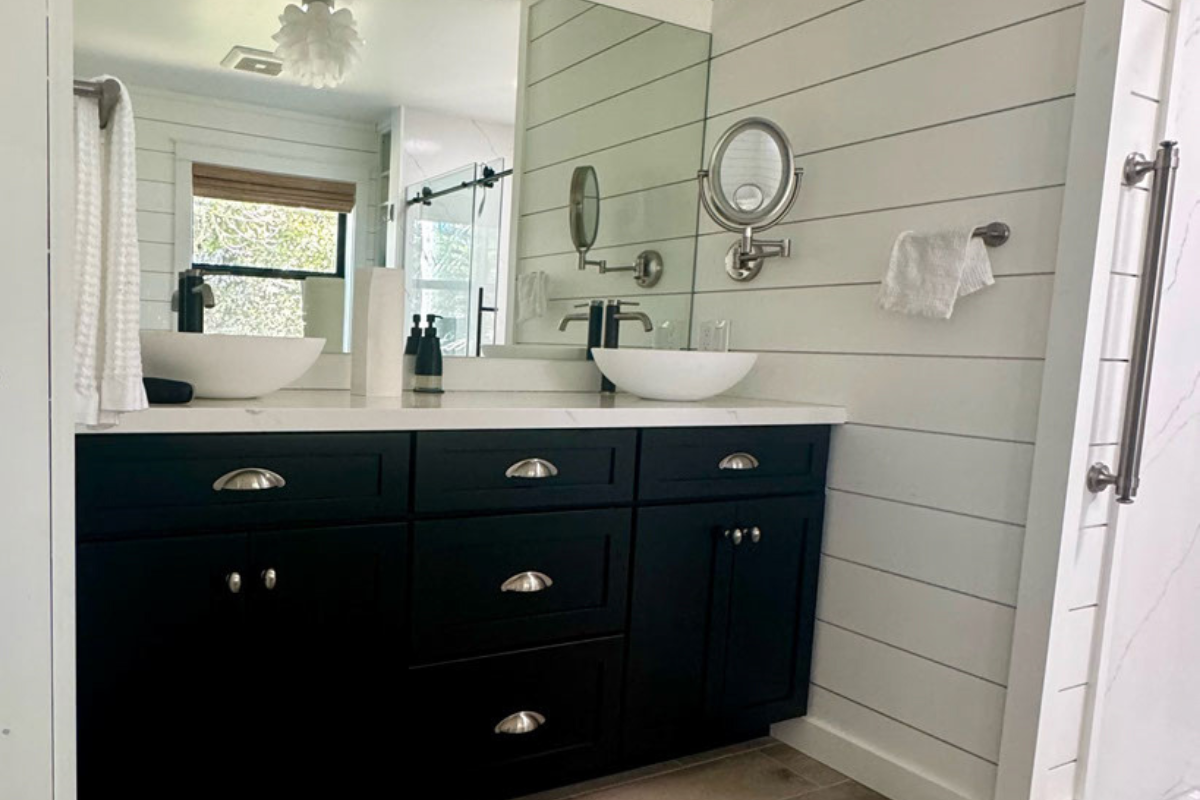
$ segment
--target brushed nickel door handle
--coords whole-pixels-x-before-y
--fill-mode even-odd
[[[251,467],[231,471],[218,478],[213,484],[213,491],[234,491],[238,492],[267,490],[281,488],[286,485],[285,479],[277,473],[268,469],[255,467]]]
[[[515,463],[508,468],[505,473],[506,478],[513,479],[545,479],[558,476],[559,471],[556,465],[546,459],[538,458],[528,458]]]
[[[553,586],[554,582],[548,575],[537,571],[527,571],[515,575],[503,582],[500,588],[502,592],[517,593],[535,593],[544,591]]]
[[[545,724],[547,720],[542,714],[534,711],[519,711],[500,721],[494,728],[495,734],[508,735],[524,735],[532,733]]]
[[[736,471],[753,470],[759,468],[760,464],[759,460],[752,454],[741,452],[728,455],[719,462],[719,470]]]

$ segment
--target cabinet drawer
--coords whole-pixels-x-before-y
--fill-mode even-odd
[[[421,433],[417,438],[415,505],[420,513],[513,510],[615,505],[632,501],[636,443],[635,431],[588,430],[584,431],[513,431]]]
[[[619,632],[624,627],[632,512],[621,509],[420,522],[415,527],[413,562],[413,647],[418,660],[536,645],[572,638]]]
[[[143,531],[183,532],[294,523],[371,521],[402,516],[407,510],[410,438],[407,434],[303,434],[220,435],[86,436],[77,438],[77,528],[81,539]],[[244,480],[222,478],[242,470],[254,470]],[[284,484],[272,486],[264,471],[282,478]]]
[[[462,797],[466,791],[485,796],[514,795],[553,785],[561,785],[611,764],[617,743],[623,638],[613,637],[486,658],[412,669],[410,686],[419,713],[408,719],[407,726],[418,731],[421,769],[415,770],[417,782],[431,784],[418,788],[418,795]]]
[[[646,430],[643,435],[638,497],[643,500],[702,499],[820,491],[824,486],[829,443],[829,428],[824,426],[797,427],[678,429]]]

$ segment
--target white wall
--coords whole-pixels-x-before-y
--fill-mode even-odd
[[[698,30],[708,32],[712,30],[713,0],[599,0],[600,4],[622,9]]]
[[[582,0],[542,0],[530,7],[524,66],[523,117],[519,124],[524,150],[519,165],[518,275],[541,270],[549,275],[550,313],[516,328],[517,343],[585,344],[586,326],[577,325],[560,334],[557,321],[576,304],[595,298],[621,298],[638,302],[657,324],[670,320],[686,328],[690,313],[698,200],[695,178],[701,162],[710,37],[704,33]],[[602,199],[599,237],[591,258],[607,259],[612,266],[631,264],[642,250],[657,249],[664,257],[664,277],[653,289],[639,289],[628,272],[599,275],[596,267],[580,272],[569,234],[567,205],[572,172],[580,165],[594,165],[598,174]],[[646,344],[651,338],[633,325],[621,331],[625,344]]]
[[[268,158],[288,158],[307,161],[376,166],[380,144],[374,126],[160,90],[131,87],[137,126],[138,184],[138,223],[142,272],[142,326],[148,329],[170,329],[174,323],[169,304],[177,272],[191,265],[176,255],[176,148],[181,142],[191,146],[223,148]],[[358,266],[374,266],[379,219],[374,210],[377,190],[372,184],[370,206],[359,215]]]
[[[724,274],[722,257],[733,238],[701,219],[694,320],[730,318],[735,349],[762,351],[761,366],[736,392],[749,397],[845,404],[852,420],[834,435],[810,716],[775,727],[776,735],[898,800],[992,797],[999,759],[1011,645],[1070,134],[1083,6],[1071,0],[914,0],[910,3],[767,0],[716,0],[707,143],[742,116],[763,115],[784,125],[807,172],[799,202],[775,234],[793,237],[795,257],[771,262],[753,284],[733,284]],[[874,305],[891,244],[901,231],[993,222],[1012,225],[1011,243],[992,252],[997,285],[960,303],[951,322],[887,315]]]

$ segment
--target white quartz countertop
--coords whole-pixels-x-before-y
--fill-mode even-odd
[[[645,401],[628,395],[605,396],[595,393],[539,392],[449,392],[441,396],[409,394],[397,398],[358,397],[342,391],[282,391],[256,400],[197,400],[182,406],[155,406],[144,412],[125,415],[118,425],[100,430],[78,428],[79,433],[117,434],[460,430],[697,427],[843,424],[846,420],[845,408],[830,406],[782,403],[722,397],[695,403]]]

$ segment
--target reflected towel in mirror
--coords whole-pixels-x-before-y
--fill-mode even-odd
[[[544,272],[536,271],[519,275],[517,282],[517,297],[518,323],[524,323],[545,316],[548,312],[548,275]]]

